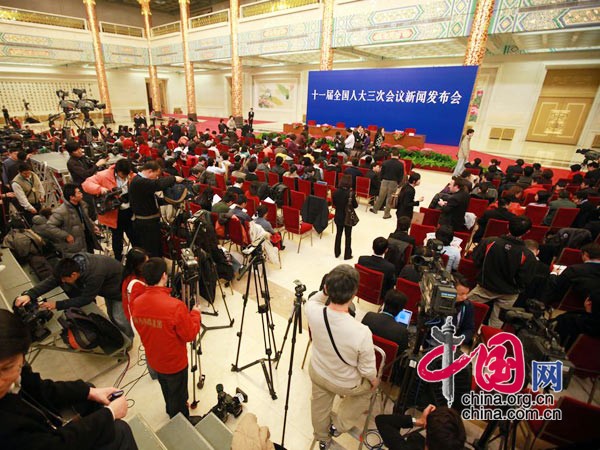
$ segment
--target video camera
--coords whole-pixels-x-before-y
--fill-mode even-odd
[[[31,337],[33,341],[42,341],[51,334],[50,330],[44,325],[52,319],[53,315],[52,311],[39,308],[39,302],[43,302],[46,300],[43,299],[38,301],[31,301],[19,307],[14,307],[15,314],[19,317],[29,330]]]
[[[594,150],[590,149],[578,149],[577,148],[576,153],[584,155],[584,159],[583,164],[587,166],[587,164],[591,161],[596,161],[600,159],[600,153]]]
[[[217,384],[216,388],[217,394],[217,403],[211,410],[222,422],[226,422],[230,413],[236,418],[240,416],[243,410],[242,403],[247,403],[248,399],[248,395],[245,393],[238,387],[234,396],[229,395],[225,392],[222,384]]]
[[[98,214],[103,215],[111,211],[118,209],[123,203],[127,203],[127,199],[123,198],[128,194],[122,195],[122,189],[116,187],[104,194],[94,197],[94,203],[96,210]]]
[[[420,285],[422,300],[420,307],[420,311],[431,317],[437,316],[441,316],[445,317],[453,314],[455,310],[455,301],[457,295],[452,275],[446,271],[443,265],[441,257],[441,252],[443,248],[443,243],[436,239],[431,239],[427,243],[424,255],[415,255],[411,257],[411,261],[416,268],[422,275]]]
[[[560,360],[563,365],[563,388],[567,388],[575,369],[572,363],[568,360],[563,348],[558,343],[559,337],[552,327],[551,320],[552,308],[537,300],[528,299],[525,308],[509,307],[501,307],[499,318],[504,322],[513,326],[523,345],[527,374],[531,369],[531,361],[543,362]]]

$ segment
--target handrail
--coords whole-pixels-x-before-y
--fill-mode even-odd
[[[173,33],[177,33],[181,31],[181,21],[173,22],[157,26],[151,28],[151,33],[152,37],[162,36]]]
[[[229,9],[219,11],[192,17],[190,20],[190,28],[200,28],[206,26],[222,23],[226,23],[229,22]]]
[[[84,19],[67,16],[45,13],[10,7],[0,6],[0,21],[32,23],[46,25],[69,28],[78,29],[82,30],[87,29],[87,21]]]
[[[260,15],[274,13],[287,10],[321,3],[320,0],[276,0],[272,1],[268,0],[264,0],[259,2],[244,5],[240,7],[240,17],[245,18]]]
[[[104,33],[121,35],[142,38],[144,37],[144,32],[143,28],[139,27],[118,24],[100,21],[100,30]]]

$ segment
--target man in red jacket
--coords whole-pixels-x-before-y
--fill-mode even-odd
[[[200,308],[197,303],[189,312],[185,302],[170,296],[170,288],[166,287],[167,281],[167,267],[165,261],[161,258],[154,257],[149,259],[142,267],[142,275],[148,286],[144,293],[135,298],[130,306],[133,322],[145,347],[147,362],[157,373],[158,378],[165,401],[167,414],[172,418],[180,412],[193,423],[198,422],[200,417],[190,416],[187,405],[188,395],[188,361],[186,343],[195,340],[200,328]]]

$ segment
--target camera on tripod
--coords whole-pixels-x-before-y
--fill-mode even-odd
[[[108,212],[118,209],[123,203],[127,203],[127,198],[123,198],[128,194],[123,195],[121,188],[116,187],[104,194],[99,195],[94,198],[94,204],[96,208],[97,213],[101,215],[105,214]]]
[[[248,399],[248,395],[239,388],[236,388],[236,394],[233,396],[225,392],[222,384],[216,384],[217,398],[217,403],[211,410],[222,422],[226,422],[230,413],[236,418],[242,414],[243,410],[242,403],[247,403]]]
[[[42,341],[51,334],[50,330],[44,325],[53,318],[53,312],[49,310],[40,309],[38,301],[31,301],[19,307],[14,307],[14,312],[22,321],[28,329],[33,341]],[[44,299],[39,301],[45,301]]]
[[[530,377],[531,361],[546,362],[560,360],[563,365],[563,388],[567,388],[575,369],[572,363],[568,360],[563,348],[558,344],[559,336],[552,328],[550,319],[552,308],[537,300],[528,299],[525,308],[511,307],[501,307],[499,319],[515,328],[515,333],[523,343],[526,372]]]
[[[441,256],[441,252],[443,248],[443,243],[436,239],[430,239],[427,243],[424,255],[415,255],[411,258],[411,262],[422,275],[420,286],[422,297],[420,311],[429,316],[448,316],[453,314],[455,310],[455,302],[457,295],[452,275],[444,268]]]
[[[576,153],[581,154],[585,157],[584,158],[583,164],[587,166],[587,164],[591,161],[596,161],[600,159],[600,153],[594,150],[590,149],[578,149],[577,148]]]
[[[199,266],[196,258],[192,249],[190,248],[181,248],[181,266],[183,270],[188,271],[197,271]]]
[[[294,280],[293,282],[295,286],[295,292],[296,296],[302,296],[302,295],[306,290],[307,289],[305,285],[303,284],[298,280]]]

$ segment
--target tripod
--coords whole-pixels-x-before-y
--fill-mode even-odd
[[[274,327],[270,302],[270,296],[266,271],[265,258],[262,248],[262,242],[252,250],[251,257],[246,269],[241,272],[238,278],[239,281],[247,271],[248,275],[245,294],[243,296],[244,301],[240,329],[238,336],[238,345],[237,349],[236,360],[232,367],[232,371],[239,372],[244,370],[257,364],[261,364],[269,392],[273,400],[278,399],[273,384],[273,378],[272,363],[279,359],[280,354],[277,350],[274,332]],[[266,358],[260,358],[239,368],[239,359],[246,309],[250,292],[251,282],[253,282],[256,296],[258,311],[261,317],[263,339],[265,350]],[[261,304],[261,297],[264,302]]]
[[[202,331],[200,335],[201,340],[206,332],[213,330],[231,328],[234,323],[235,318],[232,318],[227,304],[225,292],[224,291],[216,269],[216,265],[209,254],[203,250],[201,248],[199,252],[202,267],[207,270],[203,270],[202,282],[207,296],[206,300],[207,300],[212,310],[213,311],[202,311],[202,314],[216,317],[220,314],[214,307],[215,296],[209,284],[209,278],[216,280],[216,286],[218,286],[226,311],[228,318],[227,325],[209,326],[201,324]]]
[[[196,388],[202,389],[204,385],[205,377],[202,373],[201,364],[201,357],[202,353],[200,336],[196,336],[190,344],[190,370],[192,374],[193,394],[193,399],[190,405],[192,409],[196,408],[198,404],[196,393]],[[198,271],[187,268],[184,263],[181,268],[182,277],[181,280],[181,299],[185,302],[189,309],[195,304],[199,290],[199,278]],[[196,382],[196,372],[198,372],[198,382]]]
[[[302,304],[306,302],[303,298],[303,294],[306,290],[306,287],[297,280],[293,282],[296,284],[294,306],[292,313],[290,316],[279,355],[281,357],[290,328],[293,322],[291,345],[290,361],[288,371],[288,379],[286,393],[286,397],[284,409],[284,418],[281,442],[281,446],[284,446],[285,432],[286,430],[289,402],[294,356],[297,333],[302,333],[302,315],[301,310]],[[276,368],[277,370],[280,360],[280,359],[277,360]]]

